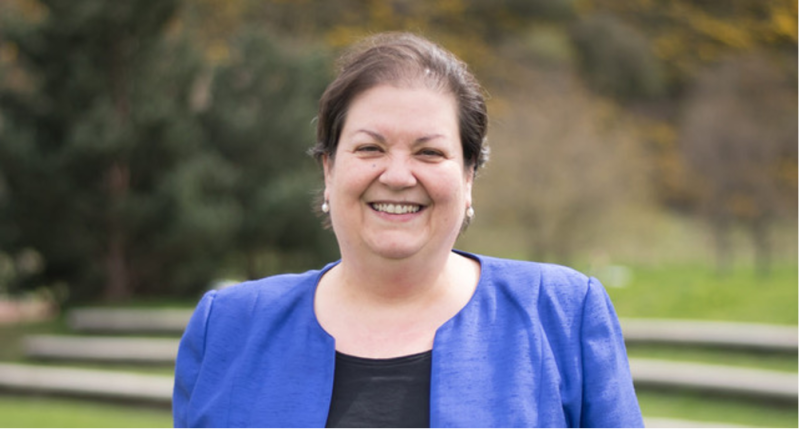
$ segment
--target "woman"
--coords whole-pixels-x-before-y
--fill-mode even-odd
[[[318,121],[318,143],[313,153],[323,166],[325,184],[322,209],[329,216],[342,258],[318,271],[272,277],[205,294],[183,336],[178,354],[173,409],[176,426],[427,427],[461,426],[488,427],[642,426],[619,325],[606,293],[597,281],[560,266],[499,259],[453,251],[455,240],[474,214],[471,193],[473,181],[486,156],[485,139],[488,121],[481,89],[464,64],[435,44],[410,34],[383,34],[370,39],[344,59],[341,73],[321,97]]]

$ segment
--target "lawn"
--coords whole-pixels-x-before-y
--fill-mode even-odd
[[[99,403],[80,400],[33,397],[22,397],[0,396],[0,426],[5,427],[172,427],[172,418],[169,410],[131,407],[123,405]]]
[[[657,418],[665,418],[703,422],[728,424],[753,427],[798,427],[798,409],[784,404],[773,404],[765,402],[757,402],[734,398],[727,398],[687,391],[662,392],[643,390],[638,390],[637,395],[644,417]]]
[[[669,265],[652,267],[634,267],[630,269],[630,279],[625,287],[606,287],[619,317],[690,319],[747,322],[792,325],[798,325],[798,268],[796,264],[784,263],[775,266],[770,276],[759,276],[750,267],[738,266],[725,275],[719,275],[712,267],[698,264]]]
[[[609,287],[613,282],[604,280],[601,272],[596,275],[604,284],[620,317],[708,320],[776,324],[798,326],[798,269],[796,263],[783,262],[775,265],[770,276],[759,276],[747,265],[740,265],[724,275],[719,275],[712,266],[691,263],[663,265],[635,266],[630,268],[628,282],[625,287]],[[643,413],[647,416],[758,427],[798,427],[798,408],[789,404],[777,404],[684,391],[657,391],[641,389],[637,392]],[[711,348],[650,345],[631,345],[628,350],[630,358],[649,358],[757,368],[794,373],[798,373],[798,358],[796,354],[754,352],[741,350],[733,351]]]

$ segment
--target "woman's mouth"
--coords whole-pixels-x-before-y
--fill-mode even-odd
[[[422,205],[412,204],[404,204],[382,203],[371,203],[370,205],[375,211],[382,212],[392,214],[401,214],[416,213],[422,209]]]

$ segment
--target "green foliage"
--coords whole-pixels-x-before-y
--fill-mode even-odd
[[[235,233],[234,250],[246,263],[247,276],[251,278],[265,275],[265,269],[256,262],[259,255],[272,250],[305,253],[318,263],[328,260],[335,255],[332,236],[322,230],[320,220],[315,217],[312,210],[313,190],[321,186],[320,172],[306,152],[314,143],[314,117],[317,102],[328,80],[325,57],[318,53],[291,54],[276,44],[262,31],[247,29],[236,36],[231,46],[230,60],[216,69],[209,90],[209,106],[201,116],[205,132],[215,149],[237,172],[231,194],[240,209],[241,221]]]
[[[687,210],[699,207],[705,197],[680,149],[688,140],[679,112],[705,96],[695,83],[698,71],[735,53],[762,52],[780,76],[796,77],[797,4],[789,0],[732,2],[573,0],[470,0],[424,1],[146,0],[121,4],[98,0],[10,0],[0,3],[0,243],[0,248],[13,262],[32,252],[43,261],[39,270],[12,270],[24,274],[14,289],[70,285],[73,298],[138,294],[194,295],[220,270],[229,276],[250,276],[319,264],[335,255],[332,234],[323,231],[309,209],[320,175],[302,152],[313,143],[314,103],[328,77],[329,61],[309,46],[340,48],[369,33],[388,30],[417,31],[439,42],[467,61],[489,88],[497,166],[491,163],[486,178],[504,173],[502,148],[531,143],[568,147],[570,137],[600,176],[629,175],[629,165],[651,172],[649,179],[631,175],[626,181],[644,189],[623,202],[606,197],[630,186],[609,186],[605,180],[573,180],[588,170],[577,165],[565,180],[591,193],[591,207],[580,209],[581,214],[653,194],[656,205]],[[485,192],[492,196],[512,182],[546,187],[525,196],[550,211],[536,215],[559,227],[558,231],[524,222],[512,233],[516,236],[551,235],[548,243],[531,250],[544,254],[570,253],[561,242],[577,249],[593,245],[591,237],[580,229],[591,224],[575,214],[574,206],[554,204],[546,199],[565,193],[552,189],[553,180],[503,181]],[[773,201],[795,201],[797,174],[796,148],[765,167],[781,186],[772,188]],[[747,114],[748,122],[726,113],[720,123],[744,125],[796,137],[796,128]],[[648,157],[617,157],[626,167],[603,161],[620,140],[642,145]],[[529,124],[536,112],[565,112],[532,129],[523,127],[496,135],[516,114]],[[744,214],[765,206],[755,197],[735,195],[724,204]],[[792,113],[769,96],[744,98],[772,118],[773,109]],[[549,159],[540,151],[524,156],[508,151],[523,165],[543,156],[549,167],[569,166],[573,161]],[[471,233],[485,222],[511,229],[509,217],[480,216]],[[579,136],[581,118],[597,118],[595,131]],[[490,204],[512,213],[519,194]],[[756,94],[797,93],[794,83],[768,91],[754,90]],[[725,66],[732,76],[744,69],[739,63]],[[606,129],[617,129],[612,138],[600,139]],[[583,150],[580,141],[593,145],[596,151]],[[702,161],[698,171],[711,172]],[[632,119],[619,129],[620,118]],[[755,147],[751,139],[744,152]]]
[[[652,52],[646,39],[637,31],[612,15],[600,14],[583,18],[576,23],[572,33],[574,44],[579,58],[580,70],[589,84],[600,93],[624,99],[636,99],[651,98],[662,93],[663,87],[660,65]]]
[[[141,203],[143,210],[137,214],[147,217],[146,208],[168,205],[153,191],[164,172],[184,154],[174,153],[167,157],[159,144],[170,130],[192,121],[189,110],[178,98],[192,66],[189,57],[177,55],[162,42],[161,31],[178,6],[175,1],[130,3],[122,7],[99,1],[63,2],[42,2],[47,14],[37,23],[10,19],[3,38],[18,49],[17,67],[27,78],[28,86],[3,86],[0,98],[3,120],[0,168],[9,189],[3,213],[13,231],[3,245],[14,252],[30,246],[44,256],[45,266],[38,275],[25,278],[20,288],[63,282],[73,285],[73,298],[96,296],[107,283],[121,286],[108,295],[125,296],[137,283],[128,272],[139,267],[138,255],[130,247],[129,237],[140,235],[134,225],[148,224],[147,220],[125,211],[125,207]],[[166,50],[183,61],[182,68],[158,66]],[[157,167],[135,161],[142,156],[158,158]],[[162,232],[151,227],[143,239]],[[140,282],[149,280],[145,271]],[[161,115],[150,113],[160,107]]]
[[[275,249],[308,253],[314,261],[333,255],[331,241],[311,212],[311,192],[319,174],[304,150],[312,145],[315,104],[327,79],[320,55],[285,55],[261,32],[242,33],[232,45],[232,60],[215,69],[187,39],[168,30],[179,5],[179,1],[133,2],[122,6],[102,1],[84,0],[72,2],[45,2],[42,20],[10,20],[1,37],[19,53],[15,61],[0,71],[25,77],[0,86],[0,185],[0,246],[13,256],[32,248],[45,261],[41,270],[16,279],[11,290],[29,289],[44,285],[67,284],[72,300],[129,298],[132,294],[193,296],[221,272],[232,254],[250,254]]]

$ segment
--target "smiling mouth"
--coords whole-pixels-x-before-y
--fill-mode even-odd
[[[370,205],[375,211],[382,212],[392,214],[402,214],[415,213],[421,210],[422,206],[414,204],[401,204],[379,203],[371,203]]]

